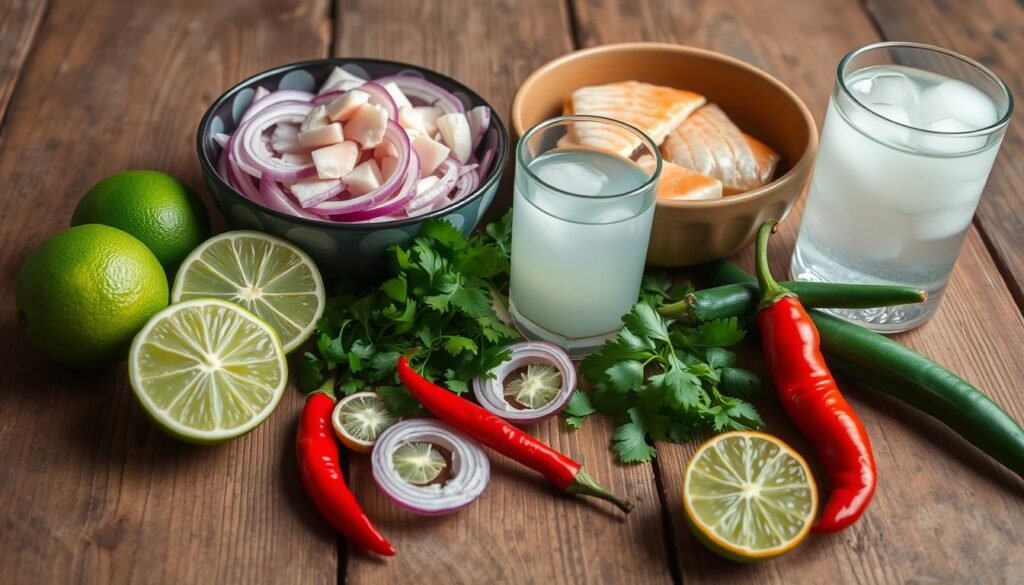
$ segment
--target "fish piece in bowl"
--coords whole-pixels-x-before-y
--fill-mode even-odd
[[[566,114],[602,116],[625,122],[637,128],[649,136],[655,144],[660,145],[670,132],[707,101],[703,96],[689,91],[659,86],[636,81],[624,81],[604,85],[583,87],[575,90],[566,104]],[[619,132],[602,124],[577,123],[575,127],[575,135],[569,138],[576,143],[615,152],[623,156],[630,156],[641,142],[633,133]]]
[[[717,105],[709,104],[697,110],[667,136],[661,147],[663,157],[667,161],[721,181],[726,195],[741,193],[763,186],[772,180],[780,157],[774,150],[752,137],[743,133]]]
[[[663,160],[662,171],[658,182],[657,195],[658,200],[714,200],[723,198],[723,187],[721,182],[717,180],[692,170]],[[656,163],[653,157],[644,156],[637,160],[638,165],[646,171],[651,172]]]

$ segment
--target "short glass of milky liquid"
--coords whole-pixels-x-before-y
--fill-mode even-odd
[[[567,116],[545,121],[526,132],[517,145],[511,258],[510,313],[517,328],[526,338],[551,342],[564,348],[573,357],[581,357],[595,350],[622,327],[621,317],[637,302],[649,240],[661,162],[657,146],[644,134],[628,124],[596,116]],[[579,135],[625,137],[638,146],[627,156],[574,143]]]
[[[801,280],[910,285],[924,289],[930,295],[926,303],[868,310],[834,310],[835,314],[885,334],[904,331],[922,324],[935,313],[981,196],[1013,110],[1013,99],[1005,84],[987,68],[970,59],[939,47],[909,43],[881,43],[854,50],[840,62],[835,87],[828,107],[819,151],[791,267],[794,278]]]

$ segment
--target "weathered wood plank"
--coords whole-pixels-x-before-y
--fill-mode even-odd
[[[885,39],[923,42],[933,44],[959,52],[984,64],[1001,77],[1018,101],[1024,94],[1024,4],[1010,0],[987,0],[966,2],[887,0],[883,2],[868,0],[865,4]],[[1020,252],[1024,243],[1024,127],[1020,120],[1019,112],[1011,122],[974,220],[988,242],[1019,306],[1024,308],[1024,256]]]
[[[5,192],[0,207],[0,335],[5,341],[0,352],[0,568],[4,583],[86,583],[335,582],[337,578],[337,537],[317,516],[299,486],[293,452],[298,393],[290,390],[272,419],[246,437],[216,448],[190,447],[166,437],[150,424],[132,397],[122,365],[100,373],[74,373],[45,362],[28,344],[14,323],[14,275],[30,250],[51,234],[67,226],[76,200],[98,178],[127,168],[154,168],[171,172],[198,188],[202,183],[194,151],[195,128],[206,106],[222,91],[245,76],[277,64],[327,54],[322,28],[329,9],[323,1],[179,1],[56,0],[51,5],[11,103],[0,151],[0,170]]]
[[[876,500],[864,520],[840,535],[813,538],[788,557],[757,566],[736,566],[713,557],[693,539],[684,523],[681,505],[681,473],[697,445],[661,446],[659,465],[675,530],[684,582],[784,583],[1007,582],[1024,572],[1024,531],[1009,517],[1024,508],[1020,481],[929,418],[875,392],[844,384],[872,436],[881,478]],[[833,1],[753,3],[743,2],[580,2],[575,3],[580,35],[585,45],[634,40],[659,40],[716,49],[751,62],[778,76],[801,96],[821,123],[838,61],[849,49],[878,40],[871,23],[856,3]],[[944,364],[987,391],[1020,420],[1024,420],[1024,402],[1016,388],[1024,378],[1024,367],[1016,349],[1024,339],[1024,322],[977,232],[971,229],[943,305],[933,322],[900,337],[901,341]],[[800,211],[790,216],[772,249],[776,274],[786,273]],[[804,453],[812,453],[770,399],[764,401],[769,430],[788,439]],[[1014,172],[996,168],[992,181],[999,183]],[[749,269],[753,253],[749,249],[738,257]]]
[[[45,13],[47,4],[47,0],[10,0],[0,5],[0,123],[2,123],[8,105],[28,53],[36,36],[37,31]]]
[[[638,507],[626,520],[606,506],[559,496],[545,481],[520,465],[492,457],[492,482],[482,499],[452,517],[422,518],[398,509],[375,488],[366,458],[352,458],[352,482],[368,512],[393,540],[399,555],[381,563],[352,552],[346,576],[351,583],[395,583],[420,574],[437,583],[650,583],[670,581],[659,505],[651,466],[622,468],[613,464],[608,449],[611,427],[597,423],[578,433],[568,433],[554,420],[531,430],[558,449],[583,461],[599,480],[635,499]],[[363,55],[406,61],[430,67],[459,79],[480,92],[505,119],[517,85],[536,67],[572,48],[564,5],[543,0],[429,3],[406,0],[339,2],[336,54]]]

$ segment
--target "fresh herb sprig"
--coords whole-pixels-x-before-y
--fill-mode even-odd
[[[725,348],[738,344],[745,336],[736,318],[714,320],[691,327],[683,327],[661,317],[656,310],[663,303],[680,299],[693,290],[687,285],[673,289],[670,282],[662,273],[645,274],[640,300],[623,319],[625,327],[598,351],[585,359],[580,368],[581,374],[594,385],[588,395],[578,391],[563,414],[569,428],[580,428],[584,419],[595,412],[614,416],[619,424],[613,435],[612,448],[622,463],[648,462],[657,452],[650,441],[686,442],[699,432],[757,428],[763,424],[755,408],[744,400],[760,388],[760,380],[754,373],[735,367],[736,355]]]
[[[510,356],[505,346],[519,335],[500,318],[495,309],[496,302],[505,308],[508,281],[511,214],[489,225],[484,233],[467,239],[451,224],[442,220],[425,221],[419,235],[412,243],[389,249],[391,277],[372,290],[359,291],[350,283],[340,283],[317,327],[316,352],[305,353],[300,366],[299,379],[302,390],[316,389],[327,376],[336,376],[338,390],[346,395],[374,386],[396,416],[415,414],[419,407],[400,384],[395,370],[398,357],[416,350],[410,359],[414,367],[428,379],[440,381],[455,393],[467,393],[470,379],[486,375]]]

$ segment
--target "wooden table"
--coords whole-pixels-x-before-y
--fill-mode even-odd
[[[961,2],[910,0],[688,0],[487,0],[216,0],[0,0],[0,323],[0,582],[9,583],[617,583],[980,583],[1024,582],[1024,483],[936,422],[873,391],[845,384],[873,439],[881,477],[876,499],[865,518],[841,535],[813,538],[785,558],[751,567],[720,561],[695,542],[682,521],[680,474],[695,445],[661,445],[653,465],[614,466],[608,448],[611,424],[592,419],[582,432],[568,433],[554,420],[538,428],[537,435],[583,460],[595,475],[638,501],[638,509],[625,520],[603,507],[559,496],[519,465],[496,460],[491,488],[475,506],[450,517],[420,518],[395,509],[374,487],[365,458],[351,461],[351,483],[368,511],[401,552],[385,562],[348,549],[317,515],[298,483],[293,442],[302,397],[292,388],[266,424],[241,440],[213,449],[176,443],[152,427],[132,397],[123,366],[98,373],[78,373],[55,367],[29,348],[14,322],[14,278],[28,252],[67,223],[77,198],[100,177],[129,168],[160,168],[202,186],[193,144],[198,118],[214,98],[238,80],[274,65],[330,55],[383,57],[434,67],[478,89],[504,116],[517,85],[540,64],[574,49],[618,41],[653,40],[707,47],[747,60],[779,77],[802,97],[821,122],[838,60],[850,49],[882,39],[921,40],[958,50],[989,65],[1024,98],[1024,7],[1013,0]],[[939,313],[929,324],[898,338],[983,388],[1019,420],[1024,420],[1024,318],[1024,122],[1012,123]],[[798,219],[794,213],[772,250],[779,272],[787,264]],[[808,449],[768,401],[764,404],[770,428]]]

